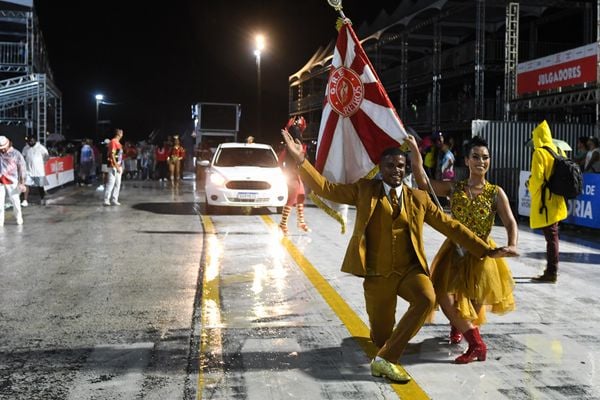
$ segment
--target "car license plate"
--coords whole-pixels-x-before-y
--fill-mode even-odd
[[[257,196],[257,193],[251,192],[242,192],[238,193],[238,199],[243,200],[255,200]]]

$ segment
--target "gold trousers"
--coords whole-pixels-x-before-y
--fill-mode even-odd
[[[396,363],[404,351],[410,339],[416,335],[433,309],[436,301],[435,294],[431,280],[425,273],[420,266],[412,266],[404,274],[393,273],[386,277],[380,276],[369,276],[365,277],[363,284],[366,307],[369,318],[371,331],[371,339],[380,349],[377,355],[391,362]],[[409,308],[395,327],[395,315],[398,295],[409,303]]]

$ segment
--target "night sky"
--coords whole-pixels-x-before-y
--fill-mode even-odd
[[[193,102],[222,102],[242,104],[241,137],[253,134],[260,141],[270,142],[278,138],[279,129],[287,119],[288,77],[302,67],[319,46],[325,45],[336,37],[335,24],[337,13],[323,0],[294,1],[290,0],[207,1],[203,0],[176,0],[158,4],[146,1],[80,1],[38,0],[36,5],[39,21],[45,40],[55,81],[63,94],[64,130],[69,138],[89,137],[94,131],[95,117],[95,93],[103,93],[107,101],[119,104],[101,106],[99,119],[109,119],[112,125],[122,127],[129,138],[144,139],[152,130],[159,129],[162,136],[190,131],[192,126],[190,107]],[[343,2],[345,13],[357,26],[376,17],[382,7],[392,13],[398,1],[366,2],[362,0],[348,0]],[[256,62],[253,54],[254,37],[259,31],[265,35],[268,44],[261,61],[262,83],[263,134],[256,134],[256,106],[257,100]]]

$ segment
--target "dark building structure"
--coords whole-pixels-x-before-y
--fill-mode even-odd
[[[516,96],[517,63],[539,58],[598,41],[598,1],[552,1],[526,0],[515,2],[488,0],[402,0],[391,15],[382,10],[376,19],[355,29],[384,86],[404,123],[423,135],[440,131],[455,138],[457,144],[471,135],[472,120],[535,121],[546,119],[551,122],[594,124],[598,121],[599,81]],[[299,71],[289,77],[289,115],[303,115],[308,121],[307,137],[316,139],[318,131],[334,42],[317,51]]]

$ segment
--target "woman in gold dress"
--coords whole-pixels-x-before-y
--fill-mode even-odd
[[[479,328],[485,321],[485,308],[490,309],[493,313],[502,314],[512,311],[515,307],[513,292],[514,283],[510,269],[503,258],[494,259],[487,257],[479,259],[466,252],[461,252],[452,241],[446,240],[433,260],[431,267],[431,275],[438,303],[451,324],[450,343],[459,343],[464,335],[469,345],[467,351],[455,359],[456,363],[464,364],[475,360],[482,361],[486,360],[487,348],[480,335]],[[452,215],[490,245],[496,247],[494,241],[489,237],[497,212],[507,232],[507,248],[516,254],[517,250],[518,228],[507,197],[501,187],[487,182],[486,174],[490,166],[490,157],[487,141],[475,136],[469,143],[465,159],[465,163],[469,170],[469,178],[457,182],[432,180],[431,184],[437,196],[450,196]],[[411,152],[411,162],[415,178],[419,188],[424,189],[428,187],[425,173],[415,137],[409,137],[408,141]]]
[[[185,149],[181,145],[180,140],[178,135],[173,135],[173,145],[170,150],[170,154],[168,159],[168,163],[170,175],[171,185],[178,185],[182,175],[181,175],[183,163],[185,158]]]

